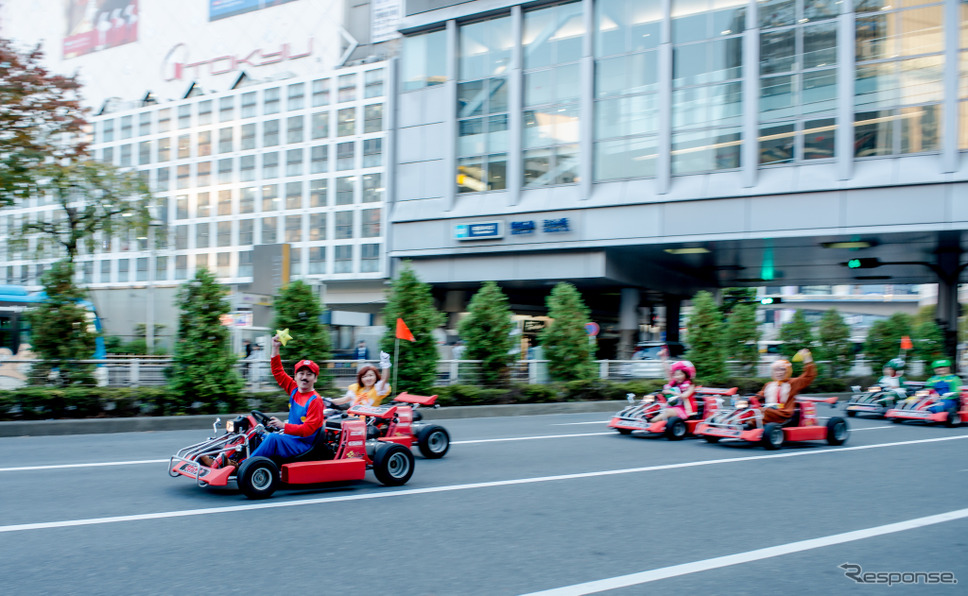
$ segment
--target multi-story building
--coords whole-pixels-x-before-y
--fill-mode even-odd
[[[541,2],[513,0],[410,0],[404,19],[397,124],[391,260],[410,259],[421,278],[436,285],[447,307],[458,312],[481,278],[501,281],[519,307],[539,307],[551,285],[564,279],[577,285],[598,313],[614,313],[627,351],[647,308],[664,304],[673,322],[681,299],[701,289],[735,286],[938,283],[939,316],[953,336],[968,217],[968,4],[958,0],[902,0],[890,3],[861,0],[588,0]]]

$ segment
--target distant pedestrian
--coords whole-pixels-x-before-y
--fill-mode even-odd
[[[465,347],[462,341],[458,339],[452,349],[452,360],[461,360],[464,352],[465,351]]]
[[[247,339],[244,339],[243,342],[245,358],[249,358],[251,356],[253,349],[251,341]]]
[[[357,346],[354,351],[354,355],[356,360],[369,360],[369,352],[365,342],[366,341],[360,340]]]

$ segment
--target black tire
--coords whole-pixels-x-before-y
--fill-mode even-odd
[[[855,417],[856,415],[856,411],[850,410],[846,410],[846,415],[849,417]]]
[[[667,420],[664,432],[665,436],[670,440],[675,441],[681,440],[687,435],[687,426],[684,420],[674,415]]]
[[[245,496],[251,499],[262,499],[269,498],[275,491],[280,483],[280,475],[278,466],[271,459],[264,457],[253,457],[244,461],[239,468],[237,475],[238,486]]]
[[[959,413],[955,412],[948,412],[945,421],[945,425],[948,427],[957,427],[961,425],[962,421]]]
[[[376,449],[373,460],[373,470],[376,477],[381,483],[387,486],[397,486],[405,484],[409,480],[413,473],[415,462],[412,452],[401,445],[393,443],[385,443]]]
[[[418,442],[418,446],[422,455],[426,458],[431,459],[437,459],[441,458],[448,452],[450,444],[449,433],[442,427],[438,425],[429,425],[419,431],[417,436]]]
[[[826,426],[827,430],[827,435],[826,439],[829,445],[841,445],[846,442],[849,435],[849,428],[846,421],[842,418],[838,417],[831,417],[827,422]]]
[[[710,444],[714,444],[719,442],[721,438],[720,436],[703,435],[704,440]]]
[[[902,419],[898,417],[895,417],[891,419],[892,423],[898,424],[902,422],[903,421]]]
[[[783,445],[784,439],[784,435],[782,425],[777,423],[767,423],[764,428],[764,429],[761,441],[765,449],[770,450],[777,450]]]
[[[620,434],[625,435],[629,435],[633,432],[632,431],[631,429],[623,428],[618,428],[616,429]]]

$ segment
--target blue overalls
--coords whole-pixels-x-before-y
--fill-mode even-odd
[[[322,430],[317,430],[317,432],[305,437],[298,436],[281,433],[266,433],[261,444],[251,453],[250,457],[257,456],[291,458],[306,452],[310,449],[316,436]],[[288,420],[288,424],[300,424],[304,422],[310,403],[319,397],[316,393],[308,399],[305,405],[300,405],[293,399],[297,389],[293,389],[290,398],[290,406]]]

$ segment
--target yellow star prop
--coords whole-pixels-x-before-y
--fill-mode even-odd
[[[276,335],[284,347],[290,340],[293,339],[289,332],[288,328],[281,330],[277,330]]]

